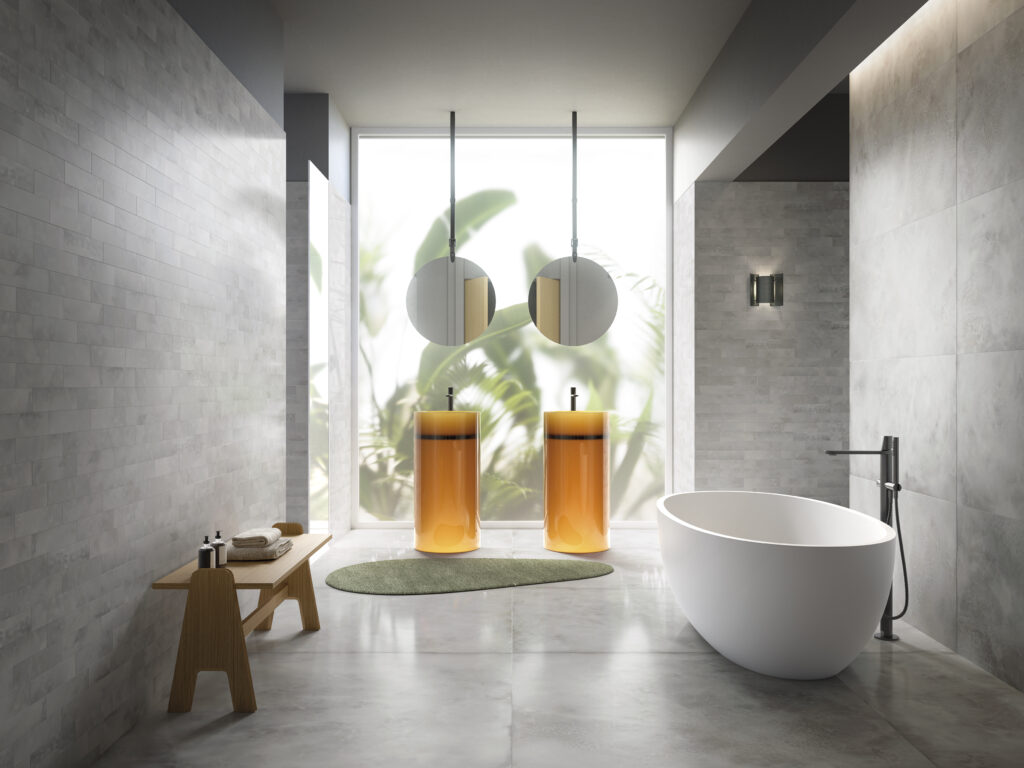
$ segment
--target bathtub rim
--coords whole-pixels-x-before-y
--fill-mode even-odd
[[[880,545],[890,542],[897,537],[895,529],[876,518],[856,510],[833,503],[796,495],[757,491],[718,489],[720,490],[688,491],[667,494],[657,499],[658,512],[678,524],[697,532],[724,539],[753,544],[777,547],[792,547],[812,549],[850,549]],[[679,518],[668,510],[664,504],[667,499],[677,496],[715,495],[717,494],[740,494],[760,496],[768,496],[809,501],[836,509],[849,514],[862,516],[884,528],[884,536],[876,540],[842,545],[828,544],[804,544],[792,542],[778,542],[739,537],[704,528]]]

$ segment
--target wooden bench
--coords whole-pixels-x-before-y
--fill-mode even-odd
[[[278,523],[274,527],[293,540],[293,547],[278,559],[271,561],[231,561],[227,567],[199,569],[195,560],[153,583],[152,589],[176,589],[188,591],[168,709],[169,713],[191,711],[198,671],[223,671],[227,674],[234,712],[253,712],[257,709],[245,639],[252,630],[271,630],[274,611],[285,599],[297,600],[303,630],[319,630],[320,626],[308,559],[331,539],[331,534],[306,534],[299,523]],[[242,618],[235,589],[260,589],[258,606],[248,617]]]

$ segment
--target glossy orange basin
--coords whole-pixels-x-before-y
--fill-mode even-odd
[[[475,550],[480,544],[479,501],[479,413],[475,411],[421,411],[414,414],[415,439],[414,454],[415,546],[418,551],[437,553],[451,553]]]
[[[609,549],[609,474],[609,446],[608,413],[592,411],[557,411],[544,413],[544,547],[550,550],[568,553],[586,553],[603,551]]]

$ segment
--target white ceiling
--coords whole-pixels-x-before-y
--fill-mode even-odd
[[[328,92],[349,124],[367,127],[446,127],[449,110],[455,109],[460,127],[534,127],[567,125],[570,111],[578,109],[580,127],[659,127],[673,125],[748,5],[750,0],[344,0],[273,0],[285,26],[285,86],[287,92]]]

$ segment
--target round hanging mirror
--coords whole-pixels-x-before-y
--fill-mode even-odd
[[[449,257],[436,259],[425,264],[415,274],[408,288],[406,302],[408,316],[418,332],[431,342],[449,346],[458,346],[472,341],[483,334],[493,318],[496,303],[493,285],[484,270],[472,262],[455,255],[456,238],[455,211],[455,114],[453,110],[450,114],[450,222]]]
[[[496,302],[493,285],[484,270],[473,262],[460,257],[436,259],[427,263],[417,271],[408,288],[406,300],[407,313],[415,329],[430,342],[449,346],[457,346],[474,340],[484,332],[493,318]]]
[[[609,329],[617,310],[617,291],[611,277],[604,268],[592,261],[577,255],[577,113],[572,111],[572,255],[557,260],[545,266],[532,281],[528,297],[528,307],[534,325],[550,340],[566,346],[578,346],[596,341]]]
[[[579,256],[574,262],[573,257],[564,257],[547,264],[534,279],[529,290],[528,305],[531,318],[534,324],[547,338],[562,345],[575,346],[591,343],[599,338],[610,328],[617,311],[617,291],[613,280],[604,268],[591,260]]]

